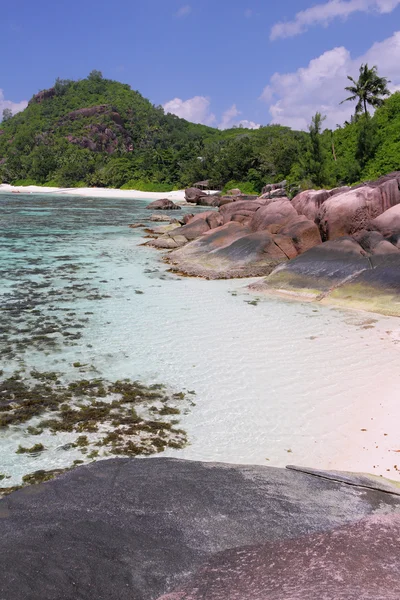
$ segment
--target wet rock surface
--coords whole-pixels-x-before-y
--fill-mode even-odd
[[[264,280],[250,287],[257,292],[277,293],[296,298],[335,304],[339,306],[367,310],[393,316],[400,316],[400,249],[377,232],[367,232],[363,231],[356,236],[347,236],[315,246],[286,264],[281,265]]]
[[[240,466],[157,458],[153,459],[116,459],[99,462],[70,471],[51,481],[25,488],[0,501],[0,549],[2,557],[0,576],[0,595],[8,600],[49,600],[60,598],[149,600],[162,597],[176,600],[186,598],[215,600],[233,598],[247,599],[372,598],[397,598],[399,586],[399,488],[386,481],[383,491],[373,478],[348,474],[298,471],[255,466]]]

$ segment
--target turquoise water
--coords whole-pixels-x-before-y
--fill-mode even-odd
[[[266,464],[280,466],[290,463],[386,473],[389,464],[394,478],[395,449],[400,445],[394,426],[400,388],[399,321],[347,313],[313,305],[262,299],[254,305],[243,280],[211,282],[180,277],[168,272],[159,252],[143,246],[142,230],[128,228],[127,224],[143,222],[150,216],[144,200],[99,199],[66,197],[0,195],[2,224],[0,240],[1,308],[0,359],[4,377],[18,370],[28,373],[33,369],[60,372],[66,381],[93,374],[112,380],[125,377],[148,384],[163,383],[173,390],[195,390],[197,403],[183,415],[182,422],[191,442],[185,450],[167,451],[171,455],[193,459]],[[67,446],[72,439],[70,434],[31,436],[16,427],[0,432],[0,472],[10,476],[9,485],[19,482],[22,475],[41,469],[67,466],[82,455]],[[47,450],[36,456],[16,455],[17,445],[32,446],[41,441]],[[81,369],[72,366],[76,362],[87,366]]]

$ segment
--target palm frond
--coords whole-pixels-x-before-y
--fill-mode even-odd
[[[354,95],[352,96],[351,96],[347,98],[340,102],[340,104],[342,104],[348,101],[352,101],[356,100],[357,96],[358,95]]]

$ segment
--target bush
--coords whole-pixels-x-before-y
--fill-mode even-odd
[[[255,188],[254,184],[251,182],[247,182],[229,181],[224,187],[222,191],[223,193],[227,193],[229,190],[239,188],[242,193],[250,195],[258,195],[258,191]]]
[[[57,180],[52,180],[47,182],[43,184],[42,183],[43,187],[59,187],[59,184]]]
[[[12,185],[17,186],[30,186],[41,185],[32,179],[20,179],[15,181],[14,181]]]

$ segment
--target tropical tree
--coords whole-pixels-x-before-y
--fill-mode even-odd
[[[13,115],[12,114],[12,110],[9,108],[5,108],[3,111],[2,116],[3,114],[3,122],[5,122],[10,119]]]
[[[367,104],[375,108],[382,106],[383,102],[382,96],[389,96],[390,92],[387,87],[389,80],[384,77],[379,77],[376,66],[369,68],[367,63],[360,66],[359,77],[357,81],[350,76],[347,76],[353,85],[346,87],[346,91],[350,92],[351,96],[342,101],[341,104],[348,101],[357,101],[355,113],[357,115],[364,111],[365,115],[368,115]]]
[[[324,182],[326,153],[322,143],[322,125],[326,118],[327,117],[318,112],[312,117],[312,121],[309,127],[309,148],[305,155],[306,175],[311,178],[312,182],[318,187],[322,186]]]

